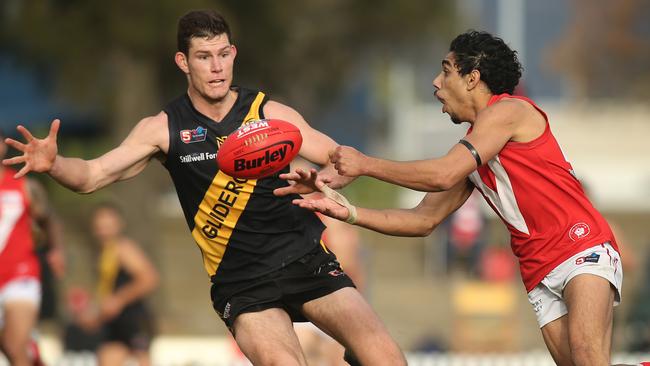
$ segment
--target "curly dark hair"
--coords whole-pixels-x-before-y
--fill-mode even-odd
[[[455,54],[455,65],[462,76],[468,74],[473,70],[479,70],[481,80],[485,82],[492,93],[497,95],[504,93],[512,94],[522,74],[522,67],[517,57],[517,52],[509,48],[501,38],[493,36],[489,33],[481,31],[470,30],[457,36],[451,43],[449,50]]]
[[[177,33],[177,47],[179,51],[187,55],[191,38],[211,38],[222,34],[226,34],[230,42],[232,42],[232,35],[228,23],[220,14],[213,10],[192,10],[179,19]]]

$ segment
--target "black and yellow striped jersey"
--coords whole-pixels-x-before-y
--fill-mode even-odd
[[[282,197],[273,196],[273,190],[289,184],[276,175],[289,171],[288,167],[275,175],[261,179],[237,179],[229,176],[219,170],[216,161],[216,154],[220,145],[229,134],[248,121],[264,118],[262,110],[268,98],[261,92],[238,87],[232,87],[238,93],[236,102],[222,121],[217,122],[205,116],[194,108],[188,95],[184,94],[167,105],[164,110],[168,117],[170,143],[165,165],[173,181],[189,228],[202,253],[204,267],[215,283],[255,278],[287,265],[307,253],[319,244],[324,225],[313,212],[295,206],[291,202],[297,195]]]

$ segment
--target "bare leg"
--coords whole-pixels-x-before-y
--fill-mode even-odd
[[[2,348],[9,361],[12,366],[30,366],[31,362],[28,350],[31,338],[31,332],[34,327],[36,322],[38,309],[33,302],[17,300],[5,303],[4,308],[5,323],[1,338]]]
[[[138,351],[133,351],[132,354],[135,358],[137,361],[139,366],[150,366],[151,364],[150,352],[142,350],[136,350]]]
[[[98,364],[100,366],[110,366],[123,365],[127,360],[129,356],[129,350],[124,344],[117,342],[108,342],[102,344],[99,348],[97,352]]]
[[[610,365],[611,342],[613,318],[613,305],[615,293],[609,281],[599,276],[588,274],[582,274],[573,278],[565,287],[564,296],[568,310],[568,334],[571,357],[576,366],[587,366]]]
[[[615,293],[609,281],[601,277],[590,274],[580,274],[572,279],[564,289],[564,298],[568,310],[568,314],[544,326],[542,332],[546,344],[555,362],[561,366],[610,366],[611,343],[613,316],[613,305]]]
[[[257,366],[307,366],[306,360],[297,337],[293,329],[293,324],[289,316],[283,309],[273,308],[262,311],[242,314],[237,317],[233,325],[235,338],[241,350],[252,363]]]
[[[323,297],[305,303],[302,309],[304,314],[316,325],[353,352],[362,365],[389,365],[393,366],[406,365],[406,360],[398,345],[390,336],[387,330],[379,318],[369,305],[356,289],[348,287],[336,291]]]
[[[568,338],[568,319],[567,315],[565,315],[547,324],[541,328],[542,335],[548,349],[553,359],[558,366],[573,366]]]

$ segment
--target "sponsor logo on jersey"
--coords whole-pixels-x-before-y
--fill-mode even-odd
[[[575,261],[575,265],[580,265],[584,263],[598,263],[600,256],[600,255],[594,252],[586,256],[577,258]]]
[[[228,136],[218,136],[214,139],[216,139],[217,147],[219,149],[225,141]]]
[[[180,162],[183,163],[191,163],[209,160],[215,160],[217,155],[216,153],[204,152],[198,152],[200,153],[195,153],[179,156]]]
[[[180,130],[180,136],[181,140],[186,144],[205,141],[207,136],[207,129],[200,126],[196,128],[189,130]]]
[[[578,223],[574,225],[573,225],[569,231],[569,236],[572,241],[575,241],[583,238],[589,235],[590,231],[590,227],[585,223]]]

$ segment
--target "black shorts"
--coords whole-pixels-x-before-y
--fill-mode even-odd
[[[148,310],[141,304],[128,306],[115,318],[106,323],[103,328],[104,335],[103,342],[120,342],[133,351],[148,351],[153,335],[153,320]]]
[[[283,308],[295,323],[308,321],[301,312],[301,307],[304,303],[324,296],[346,287],[355,287],[353,282],[342,270],[336,256],[319,245],[313,250],[301,258],[280,269],[258,278],[230,283],[212,285],[211,294],[214,309],[231,331],[236,317],[243,313],[260,311],[272,308]]]

